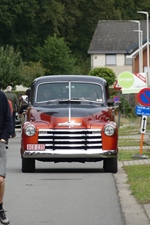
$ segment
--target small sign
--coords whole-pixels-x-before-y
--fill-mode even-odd
[[[142,116],[141,127],[141,133],[144,134],[145,134],[146,130],[147,118],[147,116]]]
[[[120,102],[120,100],[119,96],[114,96],[113,100],[116,102]]]
[[[146,106],[150,106],[150,88],[143,88],[138,94],[138,100],[141,105]]]
[[[143,116],[143,115],[148,116],[150,116],[150,107],[141,106],[137,105],[135,109],[135,111],[136,115]]]

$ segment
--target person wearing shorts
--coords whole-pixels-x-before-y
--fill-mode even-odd
[[[12,86],[7,86],[5,94],[6,94],[7,99],[11,101],[12,102],[13,110],[12,118],[13,122],[13,127],[11,136],[13,139],[16,135],[15,130],[15,122],[16,112],[19,112],[19,100],[17,96],[12,90]]]
[[[3,224],[9,224],[10,221],[9,220],[3,208],[3,202],[5,187],[6,168],[6,163],[7,159],[6,154],[6,143],[8,143],[8,140],[11,134],[13,129],[13,125],[11,113],[9,104],[6,96],[4,92],[0,91],[0,222]]]

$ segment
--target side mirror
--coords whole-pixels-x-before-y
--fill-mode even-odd
[[[107,100],[107,104],[110,108],[110,106],[114,106],[114,102],[115,103],[113,99],[109,99]]]

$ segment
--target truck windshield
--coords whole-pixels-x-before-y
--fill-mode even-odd
[[[94,101],[98,102],[103,103],[104,99],[102,86],[98,84],[92,83],[88,83],[70,82],[57,82],[53,83],[43,83],[38,86],[35,98],[35,101],[39,103],[39,102],[43,102],[47,101],[60,99],[63,100],[67,99],[76,101],[77,100],[85,100]]]

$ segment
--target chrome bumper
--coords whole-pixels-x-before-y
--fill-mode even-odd
[[[36,151],[29,151],[25,150],[22,156],[24,158],[36,158],[34,159],[42,158],[49,159],[56,158],[54,159],[60,158],[58,159],[63,158],[65,159],[70,158],[80,158],[78,159],[87,158],[113,158],[117,157],[117,151],[115,150],[85,150],[56,150]]]

